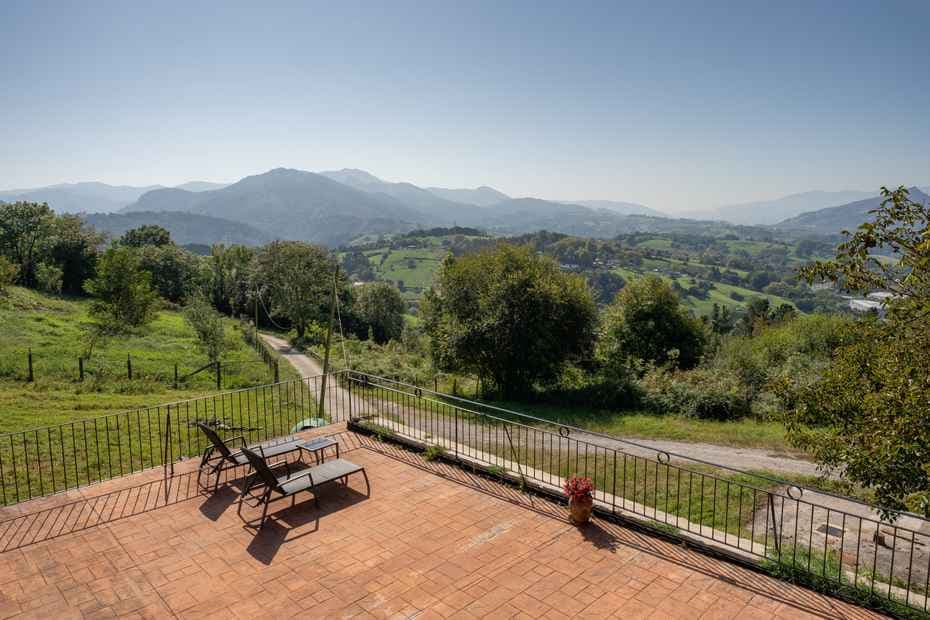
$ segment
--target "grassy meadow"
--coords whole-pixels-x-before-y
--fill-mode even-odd
[[[208,358],[199,348],[196,336],[179,311],[162,310],[151,324],[131,335],[110,338],[96,343],[89,359],[84,361],[85,379],[79,380],[79,357],[88,353],[89,345],[84,329],[88,322],[89,300],[52,296],[12,286],[0,298],[0,433],[88,418],[123,410],[192,398],[216,392],[216,375],[212,368],[181,381],[177,389],[173,388],[174,364],[182,377],[207,364]],[[222,357],[222,388],[226,390],[272,382],[273,376],[258,354],[244,342],[237,322],[229,318],[226,322],[227,350]],[[28,382],[27,352],[32,349],[34,381]],[[288,364],[281,365],[282,380],[294,375]],[[133,380],[128,380],[127,357],[131,358]]]

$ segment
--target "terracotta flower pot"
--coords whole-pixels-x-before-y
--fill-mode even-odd
[[[569,499],[570,517],[570,521],[576,525],[582,525],[589,522],[593,508],[593,497],[590,495],[579,497],[573,497]]]

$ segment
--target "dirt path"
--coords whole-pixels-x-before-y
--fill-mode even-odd
[[[773,453],[768,450],[756,448],[743,448],[703,443],[618,437],[614,440],[594,433],[573,433],[573,438],[611,449],[615,449],[639,456],[654,457],[657,450],[744,470],[757,470],[817,476],[819,473],[815,464],[801,459]],[[301,376],[314,376],[322,374],[321,365],[313,358],[292,348],[286,340],[275,336],[262,334],[262,338],[296,369]],[[619,440],[627,440],[645,447],[640,448]]]
[[[316,359],[293,348],[285,339],[261,333],[261,338],[286,361],[291,364],[302,378],[311,377],[318,377],[323,374],[322,366]],[[336,380],[330,380],[326,386],[325,409],[334,421],[344,421],[350,413],[350,397],[349,392],[340,386]],[[309,391],[314,399],[318,399],[321,383],[315,380],[306,382],[305,389]]]
[[[316,376],[322,374],[322,369],[320,364],[313,358],[293,348],[285,339],[265,334],[261,334],[261,338],[295,368],[301,377]]]

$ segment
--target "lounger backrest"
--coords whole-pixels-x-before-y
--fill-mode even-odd
[[[243,447],[242,452],[246,457],[258,476],[260,477],[264,484],[271,488],[278,488],[278,483],[277,478],[273,473],[263,458],[251,450]]]
[[[200,421],[194,422],[204,433],[211,442],[216,450],[224,457],[230,457],[232,453],[213,428],[206,424]]]

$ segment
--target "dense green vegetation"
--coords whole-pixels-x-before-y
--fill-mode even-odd
[[[812,281],[826,279],[854,292],[886,291],[892,294],[885,303],[886,315],[883,321],[871,316],[848,331],[831,364],[812,381],[798,383],[783,381],[783,397],[791,403],[786,420],[794,442],[812,451],[821,463],[843,470],[850,479],[875,490],[877,498],[888,510],[910,509],[930,515],[930,385],[930,205],[917,202],[903,187],[893,191],[883,189],[884,203],[875,213],[874,221],[861,225],[851,237],[839,247],[834,260],[816,262],[803,272]],[[896,261],[890,262],[874,256],[881,251],[891,251]]]
[[[716,236],[682,233],[639,233],[622,235],[613,240],[584,238],[543,231],[506,239],[518,245],[530,245],[537,251],[555,258],[564,269],[585,275],[599,304],[608,304],[626,281],[651,274],[668,281],[685,305],[701,316],[710,316],[715,305],[730,307],[734,313],[744,312],[753,298],[765,298],[774,307],[789,303],[803,312],[839,311],[846,302],[829,290],[816,291],[797,280],[796,269],[812,258],[831,255],[834,242],[826,238],[778,238],[760,229],[748,229],[755,237],[737,237],[731,228],[725,228]],[[363,239],[340,251],[341,263],[354,281],[384,280],[396,285],[413,308],[431,283],[446,254],[461,255],[501,241],[501,237],[493,237],[471,228],[418,230],[404,235]]]

